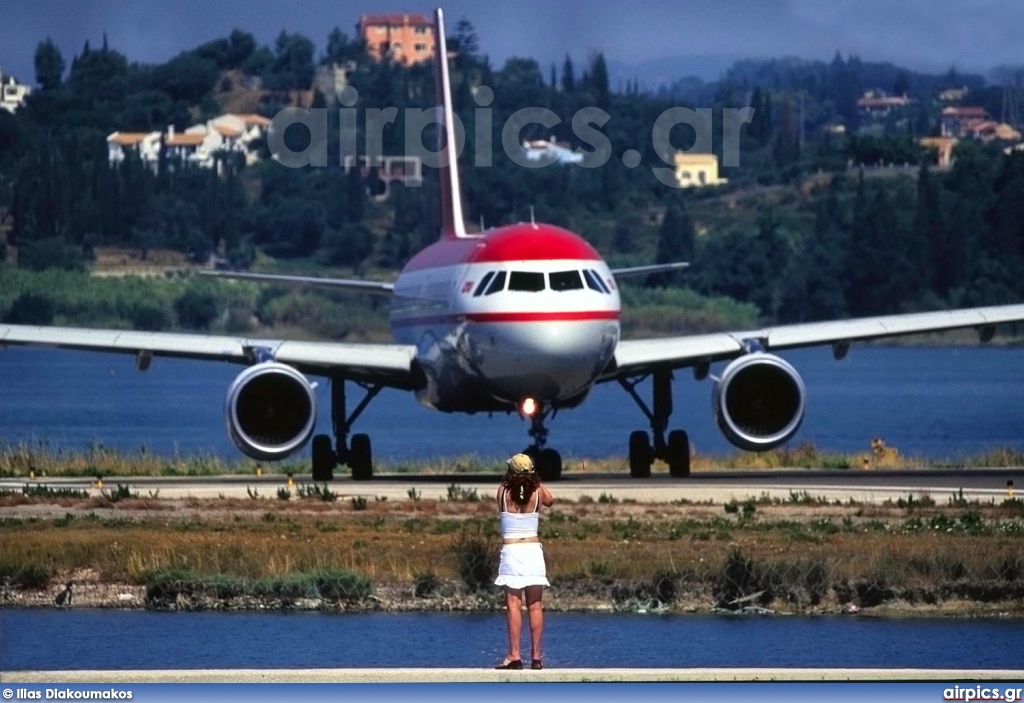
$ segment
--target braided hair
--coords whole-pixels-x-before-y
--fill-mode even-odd
[[[536,473],[521,473],[508,469],[502,483],[507,493],[517,505],[521,507],[526,505],[539,485],[539,479]]]

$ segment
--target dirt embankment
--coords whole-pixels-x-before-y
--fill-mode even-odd
[[[67,582],[74,583],[71,607],[189,610],[499,611],[502,595],[492,587],[498,544],[492,505],[484,500],[353,501],[244,499],[212,500],[125,499],[106,503],[95,498],[54,500],[9,496],[0,500],[0,607],[59,607],[54,600]],[[619,502],[610,496],[605,500],[564,502],[543,517],[541,532],[552,586],[545,595],[546,608],[556,611],[659,613],[831,613],[904,615],[1024,615],[1024,507],[1019,500],[980,503],[952,499],[945,506],[913,499],[885,505],[828,504],[808,496],[725,504]]]

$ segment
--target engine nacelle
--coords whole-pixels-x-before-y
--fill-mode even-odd
[[[299,371],[287,365],[271,361],[257,364],[246,369],[236,378],[227,391],[225,406],[228,433],[235,444],[243,453],[254,459],[271,461],[284,459],[303,447],[314,432],[316,417],[316,397],[313,387]]]
[[[793,366],[779,357],[761,352],[756,352],[735,359],[725,369],[713,390],[713,408],[717,423],[727,439],[737,447],[751,451],[765,451],[777,447],[789,439],[798,431],[804,416],[806,390],[803,381]]]

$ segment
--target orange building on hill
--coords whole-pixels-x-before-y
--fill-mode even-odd
[[[386,14],[362,15],[357,26],[358,35],[365,41],[369,55],[377,61],[387,56],[396,62],[407,66],[432,58],[434,47],[434,33],[432,24],[424,14],[390,13]]]

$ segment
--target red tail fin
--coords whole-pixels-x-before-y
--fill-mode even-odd
[[[445,152],[439,172],[440,182],[441,214],[441,237],[456,238],[466,236],[463,218],[460,182],[459,178],[451,91],[448,67],[446,41],[442,8],[437,8],[435,16],[435,52],[434,63],[436,92],[438,102],[439,122],[444,128],[438,130],[439,138],[439,149],[443,148]]]

